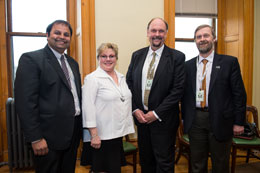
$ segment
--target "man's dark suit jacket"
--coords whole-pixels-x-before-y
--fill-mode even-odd
[[[165,46],[155,73],[148,101],[149,110],[154,110],[159,117],[163,121],[159,122],[158,120],[151,123],[152,129],[157,130],[170,129],[177,128],[179,120],[179,102],[183,94],[185,77],[184,71],[184,67],[185,55],[178,51]],[[150,47],[146,47],[137,51],[133,53],[131,62],[126,77],[128,85],[132,93],[132,103],[133,111],[137,109],[144,111],[142,100],[142,71],[143,67],[149,48]],[[135,122],[137,125],[141,125],[136,119],[135,117]]]
[[[213,133],[218,140],[223,141],[227,140],[231,138],[233,134],[233,124],[242,125],[244,124],[246,108],[246,94],[240,70],[239,64],[237,58],[231,56],[214,54],[208,97],[208,105],[209,111],[210,123]],[[186,81],[185,85],[184,96],[182,100],[182,114],[184,121],[184,130],[186,134],[191,127],[193,121],[196,113],[196,83],[197,65],[197,61],[198,57],[196,57],[186,62],[185,66],[186,72]]]
[[[45,48],[32,52],[26,53],[21,56],[16,74],[15,85],[15,96],[16,110],[20,119],[26,140],[30,142],[45,138],[49,148],[57,150],[66,149],[70,144],[74,127],[75,109],[73,96],[65,76],[57,59],[47,44]],[[79,69],[77,62],[72,58],[66,55],[68,63],[69,63],[74,75],[79,100],[81,103],[81,81]]]

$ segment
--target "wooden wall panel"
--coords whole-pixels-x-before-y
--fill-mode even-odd
[[[254,0],[218,0],[218,48],[217,52],[224,54],[232,55],[237,57],[239,61],[244,82],[247,93],[247,103],[250,104],[252,103],[252,79],[253,71],[252,73],[253,57],[253,33],[254,23],[253,19],[254,9]]]
[[[238,2],[241,0],[227,0],[225,2],[226,4],[225,13],[226,11],[225,20],[226,18],[225,23],[226,23],[225,32],[226,33],[225,36],[235,35],[239,33],[239,29],[238,26],[239,20],[237,20],[237,18],[239,15]],[[232,7],[232,9],[229,8]]]
[[[75,35],[76,45],[76,56],[78,59],[78,61],[80,69],[81,75],[82,73],[82,39],[81,22],[81,2],[80,0],[76,0],[76,14],[75,12],[76,18],[76,31]]]
[[[166,45],[172,48],[176,47],[175,46],[175,0],[164,0],[164,18],[168,24],[168,33],[166,41],[165,40]]]
[[[7,154],[8,154],[7,142],[6,123],[6,119],[5,104],[8,97],[8,83],[7,64],[7,56],[6,37],[6,27],[5,4],[5,0],[0,0],[0,162],[7,162],[8,158]]]
[[[236,57],[239,57],[239,45],[238,41],[233,41],[235,42],[226,42],[225,47],[226,52],[228,52],[228,54]],[[242,65],[241,68],[242,70]]]
[[[82,44],[82,74],[83,78],[88,74],[96,69],[96,49],[95,30],[95,0],[81,0],[81,22],[82,40],[81,38]]]

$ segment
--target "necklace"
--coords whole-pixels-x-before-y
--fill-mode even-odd
[[[116,83],[111,76],[113,82],[112,82],[114,86],[115,90],[116,89],[120,96],[120,99],[123,103],[125,100],[125,98],[122,91],[119,79],[118,78],[116,72],[113,73],[116,75],[118,81],[118,85],[116,85]]]

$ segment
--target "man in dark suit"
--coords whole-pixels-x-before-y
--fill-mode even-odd
[[[184,131],[189,135],[191,154],[192,173],[202,173],[207,172],[208,153],[211,153],[212,167],[212,172],[221,173],[229,172],[229,158],[233,134],[236,135],[243,133],[244,129],[243,125],[245,117],[246,107],[246,94],[237,58],[231,56],[215,54],[214,50],[215,34],[211,26],[207,25],[200,25],[195,31],[194,38],[200,55],[186,62],[185,68],[186,72],[186,80],[184,94],[182,101],[182,114],[184,121]]]
[[[61,20],[56,20],[48,26],[46,31],[48,44],[42,49],[31,52],[25,53],[21,56],[16,74],[15,85],[15,96],[16,108],[26,140],[31,143],[34,154],[34,160],[36,172],[49,173],[71,173],[75,172],[75,166],[78,146],[80,141],[82,131],[81,108],[81,81],[79,69],[77,62],[72,58],[64,53],[70,44],[72,33],[72,28],[68,22]]]
[[[177,50],[171,49],[164,44],[167,35],[168,25],[162,18],[153,18],[148,24],[147,31],[147,35],[149,39],[150,46],[141,49],[133,53],[131,62],[127,74],[127,82],[132,94],[132,103],[134,119],[137,126],[138,136],[138,142],[140,157],[140,161],[142,173],[149,173],[174,172],[174,149],[176,134],[179,122],[179,102],[182,96],[184,87],[184,67],[185,55]]]

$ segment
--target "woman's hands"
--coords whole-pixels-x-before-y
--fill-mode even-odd
[[[96,127],[92,128],[89,128],[89,129],[91,136],[91,146],[96,149],[99,149],[101,146],[101,140],[99,136],[98,137],[98,132]]]
[[[91,138],[91,146],[96,149],[99,149],[101,146],[101,141],[99,136],[97,135],[93,136]]]

